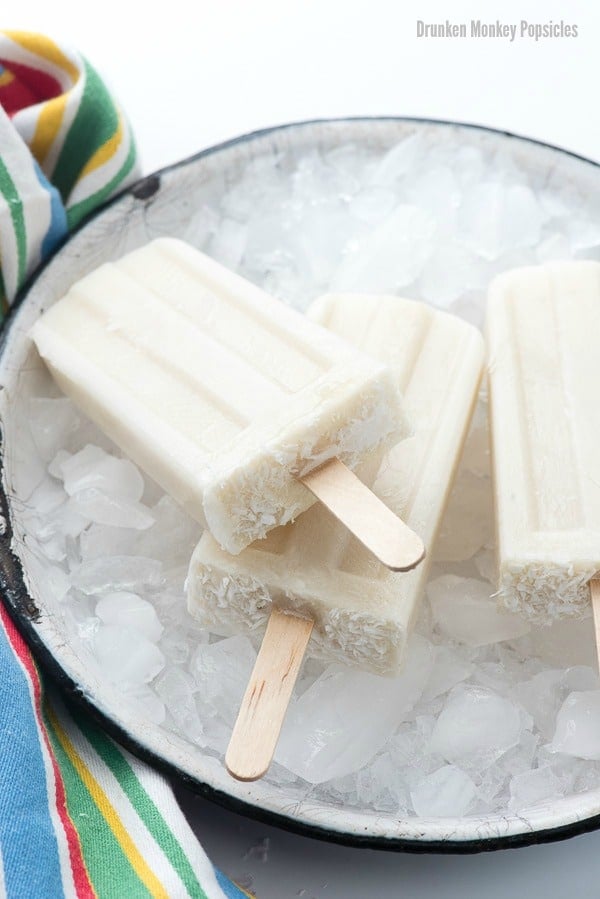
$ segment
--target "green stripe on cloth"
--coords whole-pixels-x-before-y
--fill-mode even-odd
[[[21,284],[25,278],[26,266],[27,237],[23,207],[23,202],[18,190],[5,164],[0,157],[0,193],[5,200],[9,208],[15,234],[18,254],[18,283]]]
[[[73,229],[84,217],[93,211],[103,202],[107,199],[132,170],[136,162],[136,149],[133,137],[131,137],[131,142],[129,152],[123,165],[115,176],[99,190],[67,210],[67,220],[69,229]]]
[[[161,848],[186,887],[191,896],[201,899],[208,899],[197,878],[186,854],[156,805],[136,776],[125,758],[115,745],[84,716],[78,716],[76,722],[82,733],[112,773],[127,796],[138,815]]]
[[[118,126],[118,114],[113,101],[102,81],[89,63],[84,59],[84,87],[78,109],[64,141],[52,178],[53,183],[58,189],[66,206],[70,194],[82,171],[95,152],[113,136]]]
[[[99,899],[153,899],[151,894],[137,876],[107,822],[78,773],[64,748],[55,728],[54,719],[44,704],[43,717],[63,778],[68,812],[78,831],[85,864],[97,895]]]
[[[4,280],[1,267],[2,261],[0,257],[0,322],[8,311],[9,307],[8,300],[6,296]]]

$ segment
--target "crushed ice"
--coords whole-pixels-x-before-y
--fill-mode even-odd
[[[494,554],[485,397],[477,410],[435,553],[434,565],[403,676],[394,680],[307,660],[297,687],[268,779],[298,796],[394,815],[449,816],[513,811],[600,786],[600,683],[595,672],[591,622],[563,622],[533,631],[517,616],[498,610],[493,599]],[[303,311],[316,295],[327,290],[383,290],[421,299],[481,324],[485,286],[499,270],[549,259],[600,258],[600,217],[588,197],[568,197],[554,179],[540,185],[507,151],[488,153],[453,139],[433,147],[417,132],[385,153],[350,145],[289,158],[282,154],[257,158],[221,196],[194,211],[182,236]],[[221,639],[200,630],[186,612],[184,594],[185,567],[201,531],[175,503],[146,478],[64,399],[35,395],[20,416],[22,436],[19,453],[31,463],[19,484],[18,512],[30,552],[30,574],[64,624],[67,636],[102,677],[117,683],[129,708],[148,722],[179,733],[209,755],[222,756],[257,651],[247,636]]]

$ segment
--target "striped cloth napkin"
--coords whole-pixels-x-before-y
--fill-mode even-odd
[[[45,686],[30,652],[0,604],[0,895],[13,899],[121,899],[200,897],[219,899],[248,896],[212,867],[184,818],[166,779],[115,744],[83,711],[69,708],[52,688]],[[0,33],[0,290],[4,311],[28,277],[84,216],[137,177],[135,145],[128,124],[95,71],[79,54],[38,34]]]

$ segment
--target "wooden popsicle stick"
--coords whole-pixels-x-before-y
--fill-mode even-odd
[[[386,566],[395,571],[408,571],[420,563],[425,555],[425,547],[420,537],[415,533],[397,516],[341,461],[335,458],[300,478],[303,484],[328,508],[330,512],[352,532],[356,538]]]
[[[590,593],[592,605],[595,633],[595,639],[599,671],[600,673],[600,578],[593,578],[590,582]]]
[[[263,641],[233,729],[225,760],[226,768],[235,779],[254,782],[265,774],[272,760],[291,695],[313,628],[312,620],[274,609],[271,613]],[[350,470],[339,459],[333,459],[299,479],[386,567],[402,572],[412,569],[424,558],[425,548],[421,539],[399,518]]]
[[[237,717],[225,758],[226,768],[234,778],[243,781],[254,781],[263,776],[267,771],[272,759],[289,702],[313,627],[312,620],[274,609],[271,613],[263,641]]]

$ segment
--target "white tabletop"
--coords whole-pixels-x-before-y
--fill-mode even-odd
[[[403,854],[345,847],[302,837],[261,824],[216,807],[178,787],[177,795],[195,831],[213,862],[244,886],[255,890],[259,899],[412,899],[540,899],[597,899],[600,894],[600,833],[587,834],[564,842],[469,856]]]
[[[79,48],[106,78],[123,103],[137,135],[145,173],[237,134],[282,122],[323,117],[366,114],[398,114],[476,122],[538,138],[600,160],[600,116],[598,112],[600,5],[584,0],[508,0],[492,5],[476,0],[196,0],[170,0],[160,6],[111,0],[88,7],[66,0],[27,0],[3,11],[3,28],[40,31]],[[569,895],[584,899],[600,896],[600,834],[591,834],[562,843],[467,857],[401,855],[340,847],[296,836],[243,819],[179,789],[179,799],[210,856],[226,873],[251,885],[262,899],[377,899],[395,896],[443,899],[502,898],[512,895],[561,899]],[[496,25],[498,13],[502,24],[517,25],[517,38],[417,37],[417,22],[464,24],[469,34],[472,18]],[[536,40],[520,36],[522,19],[531,24],[560,23],[577,26],[578,37]]]

